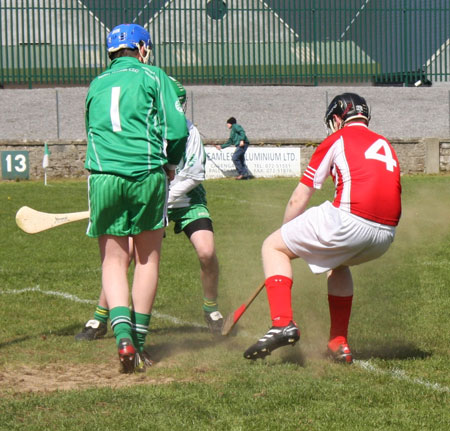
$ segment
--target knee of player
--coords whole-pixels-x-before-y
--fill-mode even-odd
[[[276,247],[275,248],[274,234],[272,234],[268,236],[263,242],[261,250],[264,255],[265,252],[269,252],[275,249]]]
[[[199,260],[202,267],[206,267],[217,264],[217,258],[214,247],[206,246],[207,247],[202,247],[197,249],[197,255]]]

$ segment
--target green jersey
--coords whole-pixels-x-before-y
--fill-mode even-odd
[[[233,145],[233,146],[237,147],[239,146],[241,141],[243,141],[247,144],[249,144],[249,141],[244,130],[242,126],[238,124],[233,124],[231,128],[230,135],[229,139],[223,144],[222,143],[221,148],[226,148]]]
[[[159,168],[166,164],[177,165],[183,154],[188,133],[184,113],[170,80],[163,70],[157,67],[143,64],[135,57],[119,57],[111,62],[107,69],[92,81],[86,99],[86,112],[85,117],[88,143],[85,168],[91,172],[115,174],[128,177],[143,177],[151,170]]]

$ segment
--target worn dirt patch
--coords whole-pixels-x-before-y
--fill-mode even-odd
[[[17,394],[51,392],[59,390],[70,390],[105,387],[117,388],[140,384],[167,384],[176,380],[170,377],[155,377],[151,375],[151,368],[147,369],[147,373],[140,373],[125,375],[120,373],[118,364],[111,365],[110,362],[102,365],[96,364],[71,365],[65,364],[55,364],[36,367],[26,366],[0,369],[0,395],[13,395]]]

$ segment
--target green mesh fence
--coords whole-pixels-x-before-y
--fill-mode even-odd
[[[85,85],[105,67],[108,61],[105,46],[106,34],[116,25],[123,22],[140,24],[148,29],[154,43],[154,63],[187,84],[310,85],[325,83],[369,82],[379,85],[409,85],[428,84],[432,81],[448,81],[450,74],[450,2],[446,0],[296,0],[274,0],[270,1],[248,0],[133,0],[100,1],[92,0],[0,0],[0,83],[4,85],[19,85],[31,87],[41,85]]]

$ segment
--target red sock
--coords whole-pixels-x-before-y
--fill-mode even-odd
[[[265,283],[268,300],[270,308],[272,323],[275,327],[286,326],[293,320],[293,316],[291,302],[291,295],[292,279],[281,275],[276,275],[266,279]]]
[[[330,314],[330,340],[329,347],[332,349],[336,349],[340,344],[347,343],[347,335],[352,306],[352,302],[353,296],[342,297],[330,295],[328,295],[329,308]]]

